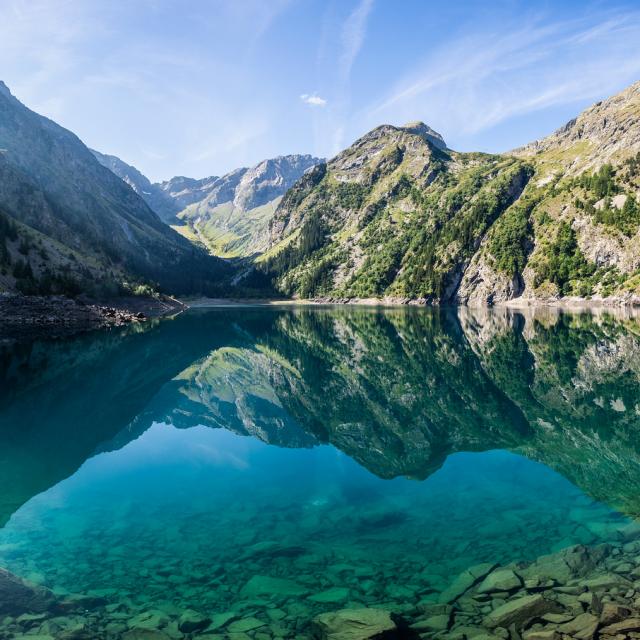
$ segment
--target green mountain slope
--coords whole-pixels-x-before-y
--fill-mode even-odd
[[[288,155],[262,161],[253,167],[236,169],[220,177],[214,176],[201,179],[195,179],[179,176],[161,183],[152,183],[134,167],[114,156],[93,152],[98,161],[131,186],[164,221],[189,240],[205,248],[215,255],[225,257],[246,257],[261,253],[268,246],[268,229],[270,221],[283,195],[308,169],[322,161],[309,155]]]
[[[515,299],[547,299],[565,296],[628,296],[640,294],[640,204],[640,82],[616,96],[594,106],[548,138],[507,154],[460,153],[447,149],[441,136],[420,122],[401,127],[385,125],[371,131],[333,159],[305,175],[284,197],[270,224],[269,247],[258,263],[283,293],[294,296],[348,298],[387,297],[433,303],[489,304]]]
[[[169,292],[200,291],[213,286],[226,269],[225,264],[212,258],[166,226],[132,189],[98,163],[92,153],[76,136],[49,120],[29,110],[13,97],[5,85],[0,83],[0,247],[0,286],[4,289],[18,289],[28,293],[96,289],[114,290],[124,282],[150,282]]]

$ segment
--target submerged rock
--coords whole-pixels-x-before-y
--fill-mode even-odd
[[[192,633],[197,631],[201,631],[208,627],[211,622],[210,618],[205,616],[194,610],[186,610],[180,617],[178,625],[180,631],[184,633]]]
[[[498,591],[512,591],[518,589],[522,586],[522,578],[511,569],[501,569],[492,572],[484,579],[478,588],[478,593],[490,593]]]
[[[261,575],[255,575],[244,586],[241,591],[242,595],[247,596],[258,596],[262,595],[283,596],[289,597],[306,595],[309,593],[309,589],[292,580]]]
[[[313,637],[317,640],[363,640],[389,638],[394,638],[397,630],[397,625],[392,619],[390,612],[380,609],[362,608],[364,609],[347,609],[321,614],[312,621],[312,629]]]
[[[520,628],[529,620],[536,616],[540,616],[544,614],[556,611],[560,611],[560,607],[556,603],[546,599],[542,595],[536,594],[522,597],[511,600],[493,610],[485,619],[484,623],[488,628],[503,627],[508,627],[513,624],[516,628]]]
[[[30,583],[1,568],[0,570],[0,615],[19,616],[26,613],[42,613],[50,610],[54,605],[56,601],[52,593],[46,589]]]

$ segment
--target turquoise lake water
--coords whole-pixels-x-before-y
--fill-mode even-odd
[[[461,571],[476,563],[527,561],[578,543],[591,545],[611,539],[639,513],[640,328],[634,319],[608,316],[454,311],[239,307],[195,311],[158,323],[59,342],[9,345],[0,349],[0,567],[62,595],[95,595],[101,602],[85,615],[96,637],[122,637],[132,629],[154,629],[168,637],[187,637],[177,625],[187,609],[212,621],[188,636],[234,637],[230,621],[255,620],[240,632],[251,638],[307,637],[309,621],[319,613],[347,607],[386,606],[400,612],[437,597]]]

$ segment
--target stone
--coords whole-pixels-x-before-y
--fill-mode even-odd
[[[6,570],[0,568],[0,615],[11,615],[16,617],[26,613],[42,613],[50,610],[54,604],[55,599],[52,593],[43,588],[25,581]]]
[[[360,609],[346,609],[321,614],[315,617],[312,622],[312,637],[318,640],[368,640],[389,632],[395,631],[397,627],[391,616],[390,612],[382,609],[364,608]]]
[[[343,587],[332,587],[332,588],[315,594],[308,597],[309,600],[320,603],[335,603],[344,602],[350,598],[350,589]]]
[[[504,591],[508,592],[519,589],[522,585],[522,578],[512,570],[508,569],[501,569],[492,572],[486,576],[477,589],[478,593],[488,593]]]
[[[122,634],[122,640],[170,640],[169,636],[163,632],[158,630],[142,629],[132,629]]]
[[[417,622],[411,625],[411,628],[419,632],[428,631],[445,631],[449,628],[451,620],[451,616],[446,614],[439,615],[436,615]]]
[[[497,566],[495,563],[484,563],[474,566],[466,570],[459,575],[448,588],[443,591],[439,598],[439,602],[444,603],[453,603],[465,593],[473,586],[479,582]]]
[[[224,613],[213,614],[211,617],[211,622],[207,628],[207,632],[216,630],[220,628],[225,626],[228,622],[238,617],[237,613],[231,612],[222,612]]]
[[[559,631],[579,640],[590,640],[594,637],[599,625],[599,621],[597,617],[589,613],[584,613],[577,616],[571,621],[563,624],[558,627]]]
[[[600,636],[623,634],[640,631],[640,618],[636,617],[633,617],[601,628],[599,632]]]
[[[484,623],[488,628],[505,627],[514,624],[519,627],[532,618],[538,616],[548,613],[559,611],[558,605],[539,594],[536,594],[513,599],[495,609],[485,618]]]
[[[626,589],[632,586],[632,583],[628,580],[616,574],[610,573],[606,573],[596,577],[582,581],[582,585],[593,591],[602,590],[607,590],[613,587],[618,587]]]
[[[561,634],[555,629],[544,629],[540,630],[533,630],[527,631],[522,635],[523,640],[560,640]]]
[[[237,620],[233,622],[228,625],[227,629],[229,633],[245,633],[259,628],[265,626],[266,623],[254,617],[250,617]]]
[[[602,605],[602,609],[600,615],[600,623],[605,626],[615,623],[627,618],[631,615],[631,610],[619,604],[610,602],[607,602]]]
[[[265,595],[286,597],[307,595],[310,590],[303,586],[292,580],[261,575],[255,575],[245,584],[241,591],[241,594],[248,597]]]
[[[198,631],[202,631],[210,625],[211,619],[193,610],[186,610],[180,617],[178,624],[179,630],[184,633],[192,633]]]
[[[154,610],[139,614],[131,619],[128,624],[131,629],[159,629],[165,626],[169,621],[169,617],[163,612],[158,610]]]

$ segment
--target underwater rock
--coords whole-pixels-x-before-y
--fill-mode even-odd
[[[265,626],[265,622],[262,621],[254,617],[250,617],[234,621],[227,628],[229,633],[245,633],[259,628]]]
[[[171,640],[169,636],[163,632],[158,630],[142,629],[133,629],[122,634],[122,640]]]
[[[346,601],[350,595],[350,589],[343,587],[333,587],[331,588],[316,594],[309,596],[309,600],[320,603],[334,603]]]
[[[208,627],[212,620],[196,611],[189,609],[184,612],[179,619],[178,626],[179,630],[185,633],[192,633],[197,631],[201,631]]]
[[[50,610],[56,602],[52,593],[45,588],[34,585],[3,569],[0,569],[0,615],[6,615],[19,616],[25,613],[42,613]]]
[[[488,628],[503,627],[508,627],[513,624],[519,629],[529,620],[536,616],[541,616],[543,614],[562,610],[556,603],[546,599],[539,594],[516,598],[509,601],[493,610],[485,619],[484,623]]]
[[[495,563],[484,563],[473,566],[461,573],[447,589],[441,593],[439,600],[442,603],[453,603],[472,587],[479,582],[498,565]]]
[[[309,589],[292,580],[261,575],[255,575],[244,586],[241,591],[241,595],[252,597],[264,595],[289,597],[306,595],[309,593]]]
[[[478,593],[490,593],[498,591],[512,591],[518,589],[522,586],[522,578],[511,569],[499,569],[487,575],[478,588]]]
[[[364,609],[347,609],[321,614],[315,617],[312,622],[312,629],[313,637],[317,640],[363,640],[389,638],[394,638],[397,627],[391,616],[390,612],[380,609],[362,608]]]

